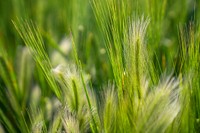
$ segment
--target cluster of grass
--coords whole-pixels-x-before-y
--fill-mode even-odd
[[[156,132],[200,132],[200,28],[199,24],[200,10],[196,7],[200,6],[200,2],[196,0],[146,0],[62,0],[58,1],[52,0],[47,1],[43,0],[20,0],[18,1],[12,0],[0,1],[0,96],[0,133],[8,132],[12,133],[19,132],[25,133],[30,132],[38,133],[43,132],[71,132],[75,133],[82,132],[148,132],[152,133]]]

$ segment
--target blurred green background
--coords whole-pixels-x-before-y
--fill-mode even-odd
[[[108,69],[110,69],[107,60],[107,56],[104,52],[105,48],[103,41],[103,35],[100,34],[100,30],[95,20],[91,5],[89,0],[14,0],[5,0],[7,1],[0,0],[0,38],[1,48],[8,53],[9,57],[13,58],[15,57],[17,48],[24,45],[14,27],[11,20],[15,21],[18,19],[31,19],[40,29],[45,42],[45,44],[49,53],[61,43],[62,39],[66,37],[70,38],[71,33],[75,39],[78,50],[79,57],[86,66],[84,67],[90,71],[92,66],[95,70],[98,80],[96,80],[96,85],[102,82],[110,76]],[[158,55],[159,60],[163,60],[162,70],[166,70],[166,67],[170,68],[174,64],[171,62],[172,58],[176,58],[179,40],[178,34],[180,26],[187,27],[191,21],[199,22],[199,6],[200,2],[197,0],[168,0],[162,1],[154,0],[150,1],[146,0],[140,0],[137,2],[133,0],[130,0],[130,3],[139,13],[150,17],[151,21],[149,30],[148,45],[150,49],[154,49]],[[159,3],[165,2],[165,8]]]

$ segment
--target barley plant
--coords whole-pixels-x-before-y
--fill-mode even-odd
[[[71,133],[176,133],[196,133],[200,132],[200,28],[199,24],[200,16],[200,2],[196,0],[86,0],[33,0],[2,0],[0,3],[0,133],[58,133],[62,132]]]

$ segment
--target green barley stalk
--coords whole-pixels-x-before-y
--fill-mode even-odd
[[[51,87],[51,88],[59,99],[62,99],[61,94],[61,92],[56,83],[54,78],[51,73],[51,71],[52,67],[48,56],[45,49],[45,46],[38,28],[34,26],[32,22],[24,21],[17,20],[19,21],[17,22],[12,21],[15,27],[19,33],[21,37],[24,41],[27,46],[30,50],[35,60],[40,66],[41,67],[46,78],[48,82]]]

